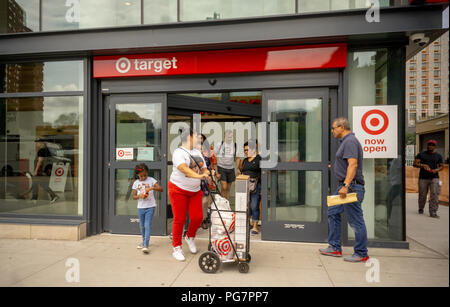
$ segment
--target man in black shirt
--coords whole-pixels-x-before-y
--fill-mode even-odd
[[[438,142],[434,140],[429,140],[427,144],[427,151],[420,152],[415,158],[414,167],[420,168],[419,179],[419,214],[423,214],[429,188],[430,192],[429,209],[430,217],[439,218],[437,214],[439,203],[438,198],[440,191],[440,185],[441,185],[438,172],[443,169],[443,160],[441,155],[435,151]]]

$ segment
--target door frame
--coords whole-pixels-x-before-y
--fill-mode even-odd
[[[279,162],[275,167],[262,170],[262,191],[268,191],[269,177],[269,172],[276,171],[320,171],[322,174],[321,178],[322,182],[321,193],[322,198],[321,205],[321,222],[293,221],[269,221],[269,210],[274,210],[274,207],[269,207],[269,197],[268,193],[262,193],[262,222],[263,226],[262,237],[263,240],[283,240],[307,242],[326,242],[328,235],[328,225],[326,199],[330,189],[329,159],[330,137],[329,124],[330,118],[334,118],[335,114],[329,114],[334,111],[330,109],[330,105],[333,105],[332,96],[328,87],[320,87],[316,88],[289,89],[281,90],[269,90],[263,91],[263,110],[262,119],[269,122],[269,116],[268,103],[269,99],[297,99],[322,98],[322,162]],[[275,199],[275,194],[270,196]],[[269,190],[272,194],[273,189]]]
[[[105,124],[105,141],[109,142],[107,147],[108,155],[108,188],[105,194],[106,205],[108,211],[109,229],[111,233],[132,234],[136,234],[140,233],[139,224],[136,220],[137,212],[133,215],[129,215],[119,216],[115,215],[115,170],[120,169],[133,169],[137,163],[144,163],[148,166],[150,170],[156,170],[160,172],[160,178],[156,178],[158,182],[163,183],[167,181],[167,125],[163,124],[167,121],[167,96],[164,94],[148,94],[126,95],[112,95],[106,97],[106,109],[109,114]],[[137,104],[141,103],[149,104],[147,103],[161,104],[161,114],[162,118],[161,135],[161,157],[160,161],[116,161],[116,112],[116,104]],[[152,221],[152,235],[166,235],[167,195],[166,191],[161,193],[160,203],[158,205],[158,214],[155,214]]]
[[[170,77],[135,78],[107,79],[100,79],[98,85],[98,97],[101,97],[105,106],[101,117],[105,119],[103,127],[109,125],[109,113],[105,113],[108,97],[120,94],[131,96],[156,93],[173,94],[191,92],[250,91],[257,90],[261,91],[275,89],[299,89],[303,88],[328,87],[334,94],[336,104],[331,106],[338,111],[342,109],[343,99],[342,93],[344,83],[343,74],[346,70],[334,70],[301,71],[251,74],[239,74],[213,75]],[[102,193],[104,202],[108,202],[109,197],[108,193],[108,189],[110,182],[107,172],[108,155],[104,152],[102,156],[103,161],[98,162],[105,166],[105,176],[103,176],[102,185],[103,189]],[[102,229],[105,231],[110,231],[109,218],[109,207],[102,205],[103,215]],[[105,134],[103,132],[104,142],[103,148],[107,149],[106,143],[110,143]],[[335,180],[333,176],[329,176],[332,187]],[[162,174],[168,181],[167,172]],[[330,145],[332,149],[335,145],[333,141]],[[287,242],[287,237],[281,239]],[[167,134],[167,125],[165,125],[166,132]],[[217,112],[222,111],[218,109]]]

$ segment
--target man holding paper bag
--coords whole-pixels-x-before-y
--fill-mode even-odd
[[[367,247],[367,233],[361,205],[364,198],[364,179],[362,171],[363,153],[362,148],[354,133],[351,132],[349,121],[345,118],[336,118],[332,125],[332,133],[335,138],[342,139],[336,154],[336,159],[334,167],[334,172],[339,184],[336,194],[340,196],[340,201],[333,201],[329,202],[328,212],[329,228],[328,248],[318,250],[321,254],[336,257],[342,257],[341,238],[341,214],[345,211],[349,223],[355,233],[355,239],[354,254],[344,260],[350,262],[364,262],[369,259]],[[356,193],[356,202],[354,194],[347,195],[351,193]],[[330,202],[334,202],[333,206]],[[334,204],[342,203],[338,205]]]

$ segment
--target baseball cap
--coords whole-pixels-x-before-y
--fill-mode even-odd
[[[426,143],[428,144],[432,144],[436,146],[437,145],[437,141],[435,140],[430,140]]]

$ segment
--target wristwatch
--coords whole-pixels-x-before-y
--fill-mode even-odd
[[[348,188],[350,185],[346,183],[344,183],[344,187]]]

